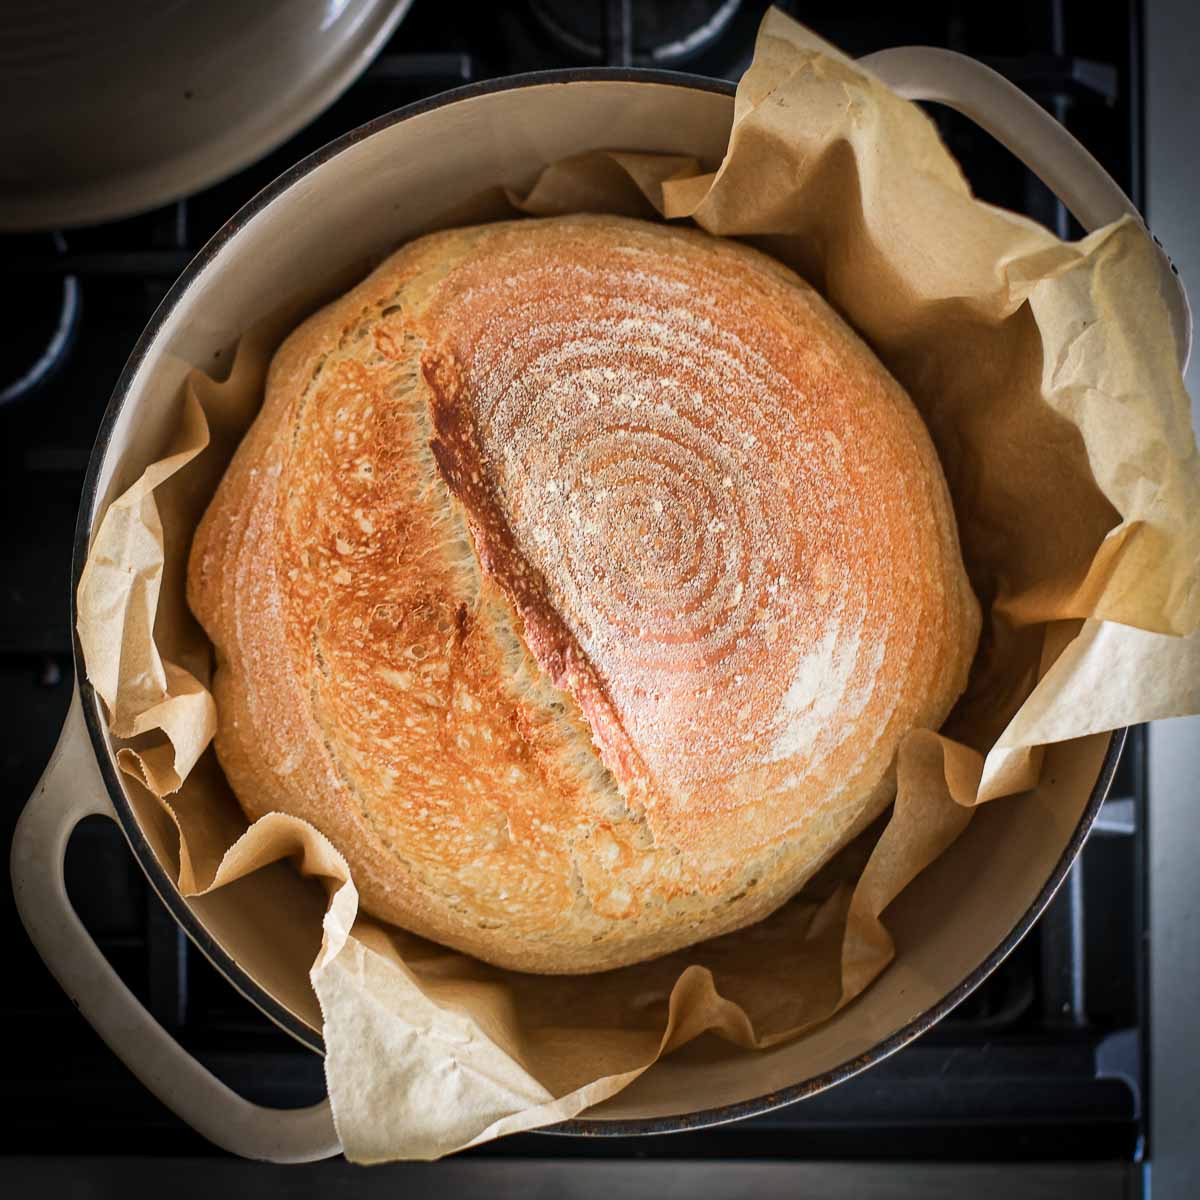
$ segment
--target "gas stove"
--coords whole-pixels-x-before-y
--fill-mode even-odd
[[[79,231],[0,237],[0,264],[19,306],[10,311],[0,358],[0,450],[6,519],[0,525],[0,711],[4,712],[3,766],[11,797],[3,820],[12,823],[49,757],[73,687],[67,587],[75,518],[89,450],[114,383],[140,331],[181,269],[223,222],[278,173],[335,136],[393,108],[471,82],[517,72],[592,63],[648,65],[735,80],[748,64],[764,5],[743,0],[649,4],[540,1],[472,8],[447,1],[417,0],[376,62],[329,110],[286,144],[224,182],[145,215]],[[989,980],[931,1033],[864,1074],[788,1109],[717,1129],[638,1139],[577,1139],[529,1134],[490,1144],[456,1161],[668,1160],[1089,1162],[1114,1181],[1144,1157],[1147,1130],[1146,737],[1132,730],[1113,794],[1067,883],[1032,933]],[[981,58],[1043,103],[1090,149],[1136,203],[1143,196],[1141,11],[1135,0],[1102,4],[1057,0],[992,8],[961,1],[918,6],[815,2],[781,6],[852,56],[904,43],[944,46]],[[280,1107],[312,1103],[323,1094],[321,1061],[278,1030],[207,964],[150,890],[116,826],[96,819],[78,828],[67,857],[68,888],[82,919],[129,986],[202,1062],[250,1099]],[[14,1104],[0,1130],[2,1155],[158,1156],[216,1163],[218,1152],[165,1110],[109,1053],[51,978],[26,940],[6,887],[0,897],[11,967],[0,1000],[0,1021],[9,1032],[5,1076]],[[963,118],[935,110],[942,134],[981,198],[1027,213],[1064,236],[1079,235],[1063,207],[1014,158]]]

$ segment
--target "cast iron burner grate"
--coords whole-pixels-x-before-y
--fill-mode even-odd
[[[529,0],[529,6],[536,21],[564,53],[575,56],[581,61],[622,66],[637,65],[676,67],[696,57],[724,35],[742,8],[741,0],[667,0],[663,3],[635,5],[631,0],[608,0],[601,4],[581,4],[566,0]]]

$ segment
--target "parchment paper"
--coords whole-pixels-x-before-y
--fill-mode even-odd
[[[671,156],[595,153],[550,166],[515,206],[538,215],[587,209],[691,219],[716,234],[747,237],[803,272],[859,330],[913,395],[936,441],[955,500],[966,564],[988,617],[970,688],[941,733],[915,732],[900,747],[895,810],[836,859],[798,898],[759,926],[647,964],[582,979],[523,976],[498,970],[363,916],[343,859],[314,828],[278,814],[245,828],[208,747],[217,715],[207,690],[209,647],[183,604],[183,576],[190,533],[260,402],[267,361],[288,321],[246,335],[228,381],[191,376],[174,444],[103,517],[79,590],[80,633],[89,677],[107,704],[114,734],[129,739],[120,762],[160,797],[180,829],[180,889],[195,895],[285,856],[328,883],[322,950],[310,975],[324,1015],[327,1077],[337,1126],[350,1159],[426,1158],[572,1116],[623,1088],[660,1055],[709,1030],[752,1053],[825,1019],[870,983],[891,959],[893,943],[879,918],[893,898],[967,826],[973,807],[1036,782],[1042,744],[1200,709],[1199,475],[1185,396],[1153,251],[1142,228],[1128,219],[1067,245],[1028,220],[976,202],[928,119],[799,26],[774,11],[763,21],[753,65],[739,86],[729,150],[716,175],[698,176],[696,162]]]

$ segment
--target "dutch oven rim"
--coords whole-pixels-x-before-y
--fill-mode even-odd
[[[119,414],[129,396],[132,381],[149,354],[162,326],[197,278],[249,221],[313,170],[372,135],[408,119],[462,101],[519,88],[580,82],[644,83],[679,87],[734,97],[737,89],[733,83],[685,73],[643,68],[591,67],[533,72],[474,83],[398,108],[350,131],[308,155],[263,188],[222,225],[176,279],[140,335],[115,386],[94,443],[84,481],[74,539],[70,599],[73,658],[86,726],[104,783],[128,843],[156,893],[191,939],[238,991],[307,1048],[323,1056],[323,1039],[264,989],[206,929],[152,850],[122,785],[100,719],[95,690],[86,675],[77,630],[77,595],[90,541],[102,467]],[[806,1081],[744,1101],[691,1113],[631,1120],[573,1119],[535,1132],[564,1135],[603,1136],[651,1135],[694,1130],[760,1115],[818,1093],[882,1061],[936,1024],[982,983],[1014,949],[1052,899],[1080,851],[1113,781],[1127,733],[1123,728],[1113,732],[1095,784],[1070,840],[1038,896],[994,950],[942,999],[866,1053],[850,1059]]]

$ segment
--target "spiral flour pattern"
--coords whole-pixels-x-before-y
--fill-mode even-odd
[[[289,378],[277,420],[291,429],[272,502],[285,535],[270,535],[293,674],[304,680],[331,790],[348,840],[361,849],[363,898],[381,915],[500,963],[538,970],[596,969],[642,958],[757,920],[783,901],[890,800],[896,746],[910,728],[938,726],[963,685],[978,629],[978,611],[965,580],[946,488],[928,435],[906,395],[817,294],[765,255],[703,235],[620,219],[580,217],[489,226],[422,239],[380,268],[275,369]]]

